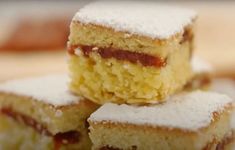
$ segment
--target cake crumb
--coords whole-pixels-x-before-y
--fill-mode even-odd
[[[55,115],[57,117],[61,117],[63,113],[61,110],[56,110]]]
[[[74,55],[81,56],[82,56],[82,52],[81,52],[80,48],[76,48],[74,52],[76,54]]]

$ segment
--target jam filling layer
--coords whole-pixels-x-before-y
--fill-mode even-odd
[[[104,146],[98,149],[101,150],[122,150],[122,149],[110,147],[111,146]],[[135,146],[133,146],[128,149],[132,150],[137,150],[137,147]]]
[[[144,66],[152,66],[160,68],[160,67],[164,67],[166,64],[166,60],[156,56],[152,56],[147,54],[135,52],[133,52],[125,50],[117,49],[110,47],[103,48],[94,46],[82,45],[68,45],[68,50],[69,54],[74,55],[75,53],[75,49],[79,48],[85,57],[89,57],[89,55],[91,52],[95,52],[99,54],[101,57],[105,59],[114,58],[118,60],[128,61],[132,63],[139,63],[143,65]]]
[[[58,133],[55,135],[54,135],[49,131],[48,130],[45,126],[41,124],[34,119],[28,116],[18,112],[16,112],[10,108],[1,108],[0,111],[0,113],[13,119],[18,122],[21,122],[28,126],[32,127],[32,128],[40,134],[53,137],[54,144],[55,150],[59,150],[62,145],[70,144],[74,144],[79,142],[81,134],[77,131],[70,131],[63,133]]]

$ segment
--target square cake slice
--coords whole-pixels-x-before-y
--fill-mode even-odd
[[[69,66],[72,80],[69,88],[75,93],[83,96],[97,103],[102,104],[106,102],[125,103],[150,103],[163,100],[167,96],[181,90],[186,83],[192,78],[192,72],[190,64],[190,59],[193,47],[193,40],[194,34],[193,29],[194,21],[196,17],[195,12],[191,10],[169,6],[160,5],[154,2],[135,2],[100,1],[91,3],[78,11],[72,20],[68,45],[69,61]]]
[[[195,91],[190,93],[184,93],[171,97],[170,100],[165,103],[145,106],[129,105],[123,104],[121,105],[109,103],[104,105],[91,115],[88,121],[90,125],[90,132],[89,134],[92,141],[94,150],[105,150],[109,149],[122,150],[214,150],[220,147],[224,147],[235,137],[232,129],[231,120],[232,112],[234,109],[233,101],[227,96],[211,92]]]
[[[92,112],[96,110],[97,105],[83,98],[72,95],[67,89],[68,75],[50,75],[47,76],[10,81],[0,84],[0,149],[25,149],[30,150],[41,149],[46,150],[74,149],[85,149],[89,150],[91,147],[91,143],[88,136],[87,125],[87,119]]]

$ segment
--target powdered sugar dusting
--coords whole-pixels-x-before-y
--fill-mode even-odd
[[[83,8],[74,16],[73,20],[82,22],[86,24],[90,23],[107,27],[110,27],[117,31],[124,31],[132,34],[136,34],[150,37],[154,39],[166,39],[184,30],[184,27],[192,23],[192,20],[196,17],[196,13],[192,10],[170,6],[166,6],[155,2],[125,1],[97,1],[99,2],[94,2],[87,5]]]
[[[212,72],[213,70],[213,69],[212,65],[208,63],[208,62],[204,60],[199,57],[195,56],[194,55],[191,61],[192,68],[195,73]]]
[[[220,78],[216,79],[213,79],[210,89],[212,91],[214,91],[220,93],[225,94],[229,96],[235,101],[235,81],[231,79],[227,78]]]
[[[91,115],[92,116],[88,119],[95,122],[108,121],[116,123],[127,123],[141,125],[149,125],[161,127],[176,128],[184,129],[186,130],[195,131],[201,128],[206,127],[210,124],[213,118],[213,112],[217,111],[218,112],[222,111],[227,104],[233,102],[230,98],[225,95],[220,94],[211,92],[195,91],[194,92],[181,94],[172,97],[165,103],[159,105],[145,106],[132,106],[124,104],[120,105],[114,104],[109,103],[104,105]]]
[[[59,106],[66,105],[79,102],[79,97],[73,95],[68,91],[67,86],[69,85],[67,85],[69,78],[67,75],[51,75],[47,76],[39,77],[17,80],[10,81],[0,84],[0,92],[4,92],[11,93],[24,96],[28,96],[33,98],[39,101],[42,101],[46,103],[51,104],[55,106]]]

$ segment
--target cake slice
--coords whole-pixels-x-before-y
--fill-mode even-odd
[[[235,81],[231,79],[227,78],[216,78],[212,80],[212,83],[210,87],[210,90],[213,91],[220,93],[225,94],[229,96],[234,100],[235,100]]]
[[[230,78],[214,78],[211,83],[210,87],[209,88],[210,91],[219,92],[217,93],[225,94],[231,98],[235,101],[235,81]],[[235,138],[231,144],[230,142],[228,149],[234,150],[235,148]],[[235,130],[235,113],[233,116],[233,130]]]
[[[184,89],[190,91],[200,89],[204,90],[208,90],[210,88],[212,80],[212,76],[213,68],[210,64],[197,56],[193,56],[191,60],[191,64],[193,72],[193,78],[186,84]]]
[[[75,93],[83,96],[97,103],[102,104],[106,102],[125,103],[149,103],[161,101],[167,96],[181,90],[184,86],[192,77],[192,72],[190,64],[190,59],[193,47],[193,40],[194,34],[193,29],[194,21],[196,16],[194,11],[186,9],[160,5],[153,2],[119,2],[97,1],[89,4],[78,11],[72,20],[68,45],[68,52],[70,56],[69,63],[71,78],[70,89]]]
[[[68,77],[65,75],[52,75],[40,77],[10,81],[0,84],[0,149],[25,149],[29,150],[42,149],[49,150],[53,149],[57,150],[65,148],[66,149],[85,149],[89,150],[91,145],[87,132],[87,124],[86,120],[89,116],[97,107],[97,105],[83,98],[75,96],[68,92],[67,87]]]
[[[234,134],[232,128],[231,122],[232,111],[234,110],[233,101],[225,95],[209,92],[195,91],[190,93],[183,93],[173,96],[166,103],[145,106],[129,105],[123,104],[121,105],[109,103],[104,105],[91,115],[88,121],[90,125],[90,132],[89,134],[92,141],[94,150],[143,150],[214,150],[225,146],[234,139]]]

